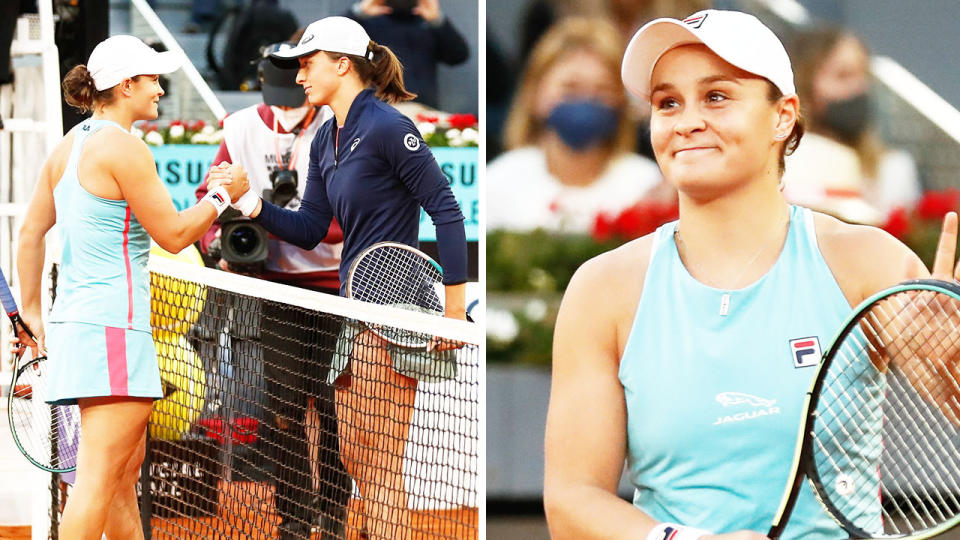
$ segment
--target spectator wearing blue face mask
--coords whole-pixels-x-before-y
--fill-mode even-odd
[[[617,29],[603,18],[567,18],[553,26],[538,43],[531,55],[506,122],[505,143],[508,151],[487,165],[488,199],[497,203],[488,207],[488,228],[524,231],[540,228],[561,232],[588,232],[599,213],[615,215],[651,193],[663,181],[654,161],[633,153],[635,126],[625,111],[627,102],[619,76],[619,67],[624,45]]]

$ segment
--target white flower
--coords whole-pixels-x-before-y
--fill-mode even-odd
[[[204,134],[205,135],[209,135],[213,134],[216,130],[213,126],[208,124],[204,126],[200,132]]]
[[[208,137],[204,133],[199,132],[192,135],[190,139],[190,144],[209,144]]]
[[[447,139],[448,146],[453,147],[459,147],[466,146],[466,142],[460,137],[453,137]]]
[[[219,144],[223,139],[223,129],[218,129],[209,136],[208,140],[210,144]]]
[[[151,131],[145,135],[144,139],[146,143],[151,145],[158,146],[163,146],[164,142],[162,135],[157,131]]]
[[[546,316],[548,309],[547,303],[542,299],[537,298],[529,301],[525,306],[524,313],[531,321],[541,321]]]
[[[446,131],[445,135],[448,140],[453,139],[460,139],[462,134],[460,129],[453,128]]]
[[[424,139],[435,133],[436,129],[436,124],[429,122],[423,122],[417,125],[419,131]]]
[[[506,310],[488,307],[485,315],[486,319],[486,327],[487,335],[496,340],[501,342],[508,343],[514,340],[517,336],[519,332],[519,326],[515,318],[512,313]]]
[[[185,131],[183,125],[174,125],[169,127],[169,136],[172,138],[178,138],[183,136]]]
[[[130,133],[136,137],[142,140],[144,136],[144,132],[140,129],[136,127],[131,127]]]
[[[467,128],[462,131],[461,135],[463,140],[469,143],[477,143],[479,139],[479,133],[477,129],[471,128]]]

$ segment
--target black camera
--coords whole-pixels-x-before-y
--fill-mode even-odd
[[[269,198],[272,203],[284,208],[297,194],[298,180],[298,175],[296,170],[281,168],[271,171],[270,176],[270,180],[273,187],[272,191],[265,190],[264,197]]]
[[[221,215],[220,220],[222,226],[219,240],[220,258],[227,262],[231,270],[239,272],[256,274],[262,272],[269,254],[268,233],[264,228],[247,217],[242,216],[236,210],[229,208]],[[213,252],[217,247],[211,245],[211,255],[216,256]]]
[[[384,4],[392,9],[394,13],[401,14],[411,14],[414,8],[418,6],[419,0],[385,0]]]

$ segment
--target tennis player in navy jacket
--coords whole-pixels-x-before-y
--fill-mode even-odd
[[[314,106],[329,105],[336,117],[321,127],[311,145],[310,164],[304,196],[298,211],[290,211],[261,200],[253,191],[246,192],[234,206],[280,238],[309,250],[323,239],[334,216],[343,228],[344,242],[340,271],[342,295],[351,263],[362,250],[379,241],[396,241],[417,247],[421,205],[431,217],[436,229],[440,264],[444,268],[445,316],[465,320],[466,245],[462,214],[447,181],[413,123],[387,103],[415,98],[403,88],[402,67],[390,49],[371,41],[361,25],[346,17],[328,17],[310,24],[296,47],[276,52],[270,57],[279,64],[299,62],[298,83],[304,86],[307,98]],[[412,416],[417,380],[397,372],[384,348],[368,331],[355,336],[354,343],[374,346],[351,347],[350,365],[335,375],[342,460],[363,494],[368,538],[406,538],[410,536],[402,472],[403,454]],[[230,182],[230,173],[244,175],[240,168],[211,172],[210,182]]]

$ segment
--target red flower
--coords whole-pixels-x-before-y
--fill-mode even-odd
[[[943,191],[930,191],[926,192],[917,204],[916,211],[919,217],[924,219],[941,220],[947,212],[957,210],[960,205],[960,190],[951,188]]]
[[[171,127],[179,125],[183,125],[183,122],[180,120],[174,120],[170,122],[169,126]]]
[[[467,113],[468,114],[452,114],[447,117],[447,121],[452,128],[459,129],[464,129],[470,127],[474,127],[477,123],[477,119],[475,115]]]
[[[910,229],[909,215],[906,209],[902,207],[895,207],[890,213],[887,218],[886,222],[881,228],[898,239],[903,240]]]
[[[601,213],[596,216],[591,234],[597,240],[602,242],[615,238],[626,240],[637,238],[653,232],[658,227],[664,223],[677,219],[678,215],[678,206],[676,202],[651,201],[641,201],[625,209],[616,216],[612,216]]]
[[[427,115],[422,113],[416,115],[417,121],[422,122],[437,123],[439,119],[437,115]]]

